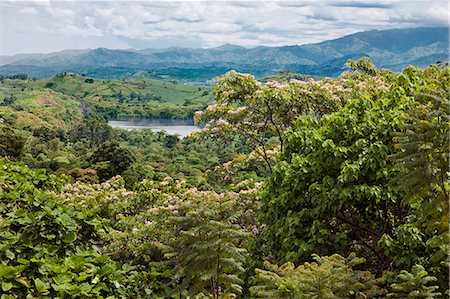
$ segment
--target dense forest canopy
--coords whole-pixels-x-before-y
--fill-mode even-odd
[[[66,74],[44,81],[29,81],[27,76],[2,79],[0,110],[0,199],[0,299],[27,298],[446,298],[449,294],[449,110],[450,68],[433,64],[423,69],[410,66],[399,73],[377,68],[367,58],[348,62],[349,70],[337,78],[307,78],[260,82],[250,75],[231,72],[219,77],[213,91],[214,102],[208,88],[177,85],[149,80],[102,81]],[[104,117],[112,114],[167,115],[180,118],[192,116],[197,109],[194,119],[206,127],[184,139],[148,129],[128,131],[109,127]],[[166,98],[168,93],[177,95],[175,102],[156,104]]]

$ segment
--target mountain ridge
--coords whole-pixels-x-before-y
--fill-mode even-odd
[[[335,39],[313,44],[272,47],[261,46],[253,48],[246,48],[238,45],[226,44],[213,48],[179,48],[157,49],[113,49],[99,48],[90,50],[65,50],[60,52],[45,54],[18,54],[16,58],[0,57],[7,62],[0,65],[0,74],[7,74],[30,71],[32,76],[43,77],[65,71],[81,73],[101,79],[120,78],[133,72],[142,71],[156,76],[165,75],[178,79],[169,70],[186,73],[183,79],[190,81],[199,81],[208,80],[221,73],[212,72],[208,79],[206,69],[211,68],[226,70],[235,69],[242,72],[250,72],[257,76],[270,75],[277,71],[309,71],[308,75],[327,76],[338,76],[342,71],[344,65],[336,65],[347,57],[360,58],[364,56],[370,57],[378,67],[386,67],[397,71],[414,62],[419,67],[423,67],[438,60],[448,60],[449,52],[449,27],[421,27],[405,29],[375,30],[356,33]],[[194,71],[205,70],[205,77],[189,76],[189,70]],[[107,74],[105,69],[112,69],[116,70]]]

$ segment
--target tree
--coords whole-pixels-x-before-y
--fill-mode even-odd
[[[54,129],[46,126],[39,126],[41,127],[34,128],[32,131],[33,136],[37,137],[43,142],[48,142],[56,137],[57,133]]]
[[[387,89],[384,76],[368,76],[364,74],[347,74],[337,79],[325,79],[318,81],[312,80],[306,81],[292,80],[288,83],[270,82],[263,84],[257,81],[251,76],[231,71],[219,78],[214,90],[218,102],[209,106],[205,111],[198,113],[194,117],[197,123],[207,123],[202,132],[202,136],[220,138],[222,142],[232,141],[237,134],[262,157],[270,172],[273,165],[266,153],[269,150],[279,147],[282,152],[285,144],[284,131],[293,128],[295,119],[303,115],[315,115],[319,116],[336,111],[344,105],[348,99],[355,98],[363,95],[369,97],[378,97]]]
[[[365,262],[365,259],[357,258],[354,253],[345,258],[337,254],[330,256],[320,257],[315,254],[313,263],[305,263],[295,268],[292,263],[286,263],[279,267],[266,262],[263,264],[267,270],[255,269],[256,275],[255,280],[256,284],[250,288],[251,293],[258,298],[346,298],[371,298],[380,291],[376,283],[375,277],[369,271],[361,271],[352,269]]]
[[[312,264],[307,262],[295,268],[292,263],[286,263],[281,266],[273,265],[268,262],[264,263],[266,270],[256,269],[255,285],[250,288],[251,293],[258,298],[340,298],[435,298],[442,293],[435,291],[439,288],[434,283],[437,279],[429,274],[419,265],[414,266],[411,272],[403,270],[398,273],[393,272],[387,273],[383,277],[377,278],[368,271],[357,270],[357,267],[365,262],[364,258],[359,258],[352,252],[347,258],[337,254],[321,257],[314,255]]]
[[[188,230],[183,232],[178,236],[177,241],[183,250],[175,253],[179,262],[177,275],[183,278],[182,286],[186,286],[191,294],[197,294],[206,290],[211,293],[213,298],[219,298],[227,291],[241,293],[243,281],[235,273],[244,271],[242,264],[243,258],[242,254],[245,250],[237,248],[234,244],[237,240],[243,237],[243,234],[237,230],[232,226],[224,224],[220,221],[208,221],[206,224],[194,223],[199,226],[192,227]]]
[[[179,141],[180,139],[175,135],[165,134],[164,139],[164,145],[169,148],[174,148]]]
[[[411,67],[396,75],[390,88],[376,97],[371,92],[359,99],[349,100],[343,108],[336,112],[320,117],[304,116],[299,118],[294,129],[285,133],[285,147],[269,180],[262,198],[261,221],[266,225],[261,238],[267,246],[266,254],[278,261],[302,262],[308,259],[310,254],[332,254],[337,252],[354,251],[368,260],[366,264],[375,274],[391,268],[410,269],[417,264],[424,266],[430,274],[438,278],[442,290],[448,289],[448,176],[448,71],[432,66],[422,71]]]
[[[52,175],[48,175],[44,169],[32,170],[20,163],[12,163],[6,160],[0,160],[0,225],[1,229],[0,240],[0,281],[2,298],[65,298],[105,297],[111,295],[126,297],[126,285],[133,280],[132,268],[115,263],[109,257],[102,255],[94,245],[99,242],[99,234],[107,228],[103,219],[95,215],[80,212],[62,204],[60,199],[55,199],[55,193],[61,185],[61,181]]]
[[[236,222],[240,215],[240,210],[233,209],[236,201],[219,195],[214,192],[203,192],[202,196],[191,196],[188,201],[178,203],[170,207],[171,212],[165,226],[173,229],[174,238],[168,243],[170,250],[165,256],[171,259],[175,265],[176,274],[174,278],[179,289],[187,289],[189,294],[196,295],[206,290],[216,299],[229,292],[241,293],[243,281],[239,278],[238,274],[244,271],[243,265],[245,249],[239,247],[239,243],[247,234],[238,227]]]
[[[356,251],[358,255],[366,257],[370,263],[378,266],[380,270],[389,266],[390,261],[376,243],[384,233],[389,233],[401,220],[405,212],[399,207],[400,193],[388,185],[390,179],[397,174],[393,163],[386,163],[388,155],[394,152],[391,133],[398,123],[393,117],[402,113],[401,109],[394,106],[387,100],[380,99],[376,101],[365,99],[357,99],[350,102],[342,109],[329,115],[325,115],[320,119],[314,116],[305,116],[298,119],[296,129],[286,134],[286,146],[266,187],[266,191],[262,199],[262,222],[267,225],[263,237],[268,240],[269,251],[274,253],[277,260],[299,262],[309,257],[312,253],[325,254],[347,251]]]
[[[9,127],[1,126],[0,124],[0,157],[10,157],[16,159],[20,157],[24,147],[25,143],[25,138],[20,135],[17,131]]]
[[[439,186],[443,193],[445,201],[450,201],[446,184],[448,180],[448,164],[450,152],[449,138],[450,130],[450,120],[449,109],[450,105],[449,92],[450,77],[448,69],[436,67],[429,68],[422,74],[416,69],[410,67],[403,73],[402,80],[408,81],[411,88],[408,95],[415,98],[411,108],[404,117],[406,122],[401,131],[397,133],[395,138],[397,153],[391,157],[406,170],[399,176],[397,181],[408,193],[409,198],[430,192],[434,186]]]
[[[89,119],[85,119],[71,130],[69,133],[70,138],[72,142],[82,141],[83,139],[89,143],[89,146],[93,147],[97,146],[106,141],[114,139],[114,133],[112,128],[108,124],[105,119],[99,119],[91,118]]]
[[[403,117],[405,123],[395,134],[394,140],[396,151],[390,158],[403,170],[398,176],[392,180],[392,184],[405,191],[406,195],[403,204],[411,206],[414,212],[413,217],[409,217],[407,223],[394,231],[395,238],[384,236],[382,245],[393,258],[398,267],[408,267],[418,262],[427,267],[431,273],[439,278],[440,284],[443,289],[448,287],[450,259],[449,254],[449,174],[448,170],[450,149],[449,140],[450,133],[449,110],[450,106],[449,93],[450,78],[449,69],[436,66],[431,66],[422,71],[412,67],[407,68],[400,76],[398,80],[403,88],[402,92],[394,88],[395,93],[411,98],[411,106]]]
[[[0,105],[3,106],[9,106],[16,102],[17,100],[16,95],[15,97],[12,93],[9,97],[4,98],[3,102]]]
[[[98,149],[92,155],[91,159],[92,163],[107,162],[109,163],[104,167],[100,167],[100,169],[97,169],[98,173],[100,179],[104,180],[123,173],[125,171],[135,162],[135,158],[131,151],[125,147],[121,147],[117,142],[106,141],[100,145]]]

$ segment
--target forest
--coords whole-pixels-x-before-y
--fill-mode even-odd
[[[377,67],[367,58],[347,62],[348,70],[336,78],[319,78],[286,73],[258,81],[251,75],[231,71],[217,78],[213,87],[195,86],[152,79],[102,80],[66,73],[44,80],[32,80],[25,74],[1,78],[0,93],[0,299],[31,298],[318,298],[449,298],[449,207],[450,67],[443,65],[431,65],[422,69],[410,65],[398,73]],[[146,129],[130,131],[110,127],[106,119],[122,115],[174,118],[192,118],[204,128],[186,138]]]

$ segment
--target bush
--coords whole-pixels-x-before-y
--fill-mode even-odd
[[[97,297],[113,295],[124,296],[126,292],[124,274],[131,271],[131,267],[118,264],[100,253],[94,245],[99,242],[99,237],[107,228],[103,219],[80,212],[63,205],[55,199],[51,191],[59,188],[61,181],[44,170],[32,170],[22,164],[2,160],[0,164],[0,261],[0,280],[3,298],[47,297],[58,298],[66,297],[75,298]]]
[[[0,156],[4,157],[19,158],[21,155],[25,142],[25,138],[19,135],[17,131],[11,128],[7,127],[0,126]]]

